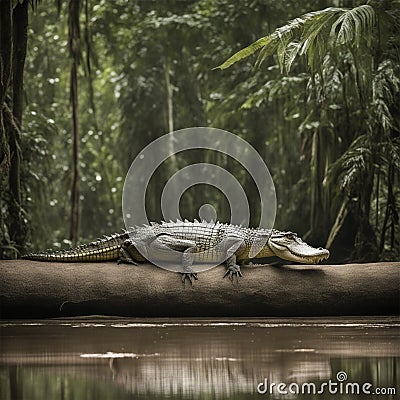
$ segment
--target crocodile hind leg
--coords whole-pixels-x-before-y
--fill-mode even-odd
[[[117,263],[118,264],[126,264],[137,265],[137,264],[131,257],[127,251],[121,247],[121,248],[119,252],[119,257]]]
[[[137,265],[135,257],[135,253],[137,253],[136,247],[135,247],[133,242],[131,240],[127,239],[122,244],[120,248],[119,253],[118,264],[125,263],[123,264],[128,264]]]

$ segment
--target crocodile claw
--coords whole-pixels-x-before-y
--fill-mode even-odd
[[[186,280],[187,279],[190,283],[191,286],[193,286],[193,280],[198,280],[197,274],[192,272],[190,273],[182,273],[182,283],[185,284]]]
[[[128,264],[137,266],[138,264],[131,259],[130,258],[126,258],[120,257],[117,261],[117,265],[124,264]]]
[[[231,265],[233,266],[229,266],[223,278],[224,278],[229,275],[230,280],[233,282],[234,276],[238,282],[239,277],[243,277],[239,266],[237,265]]]

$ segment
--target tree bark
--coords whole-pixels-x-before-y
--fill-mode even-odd
[[[11,240],[15,243],[18,248],[22,248],[26,240],[26,231],[24,219],[22,213],[21,178],[21,133],[23,109],[23,81],[24,69],[27,46],[28,10],[28,0],[26,0],[22,3],[17,3],[13,9],[12,20],[13,43],[12,62],[12,111],[8,125],[8,131],[10,155],[9,187],[11,195],[9,201],[9,232]]]
[[[322,189],[321,166],[320,141],[320,133],[318,129],[315,129],[313,133],[312,142],[311,158],[310,162],[311,176],[311,219],[310,230],[313,238],[319,238],[323,233],[324,209],[322,201]]]
[[[80,56],[79,55],[79,43],[80,33],[79,22],[80,0],[69,0],[69,34],[70,70],[70,98],[72,110],[73,147],[72,174],[71,201],[70,224],[70,239],[72,243],[76,243],[79,236],[80,214],[80,188],[79,165],[79,144],[80,140],[79,129],[78,104],[78,73],[77,73]]]
[[[12,0],[0,0],[0,178],[6,175],[9,170],[10,162],[10,155],[4,118],[5,107],[6,105],[5,101],[11,73],[12,41]],[[4,229],[0,229],[0,244],[4,244],[8,242]],[[5,217],[1,211],[0,214],[0,226],[5,226]],[[0,179],[0,189],[4,194],[3,189],[6,186],[5,179]],[[0,198],[0,208],[3,208],[3,204],[5,201],[3,193]],[[0,258],[3,258],[3,247],[0,245]]]
[[[2,236],[0,240],[0,244],[10,244],[20,250],[26,242],[26,226],[22,213],[22,203],[20,173],[21,163],[20,138],[23,108],[23,75],[27,44],[28,10],[28,0],[17,2],[13,8],[11,0],[0,0],[0,172],[5,174],[5,179],[1,182],[2,190],[7,195],[1,199],[5,204],[0,207],[7,209],[7,214],[0,217],[0,223],[8,228],[6,239],[5,228],[1,229]],[[12,81],[12,90],[8,92]]]
[[[334,223],[331,229],[326,243],[325,248],[330,249],[330,248],[336,237],[342,227],[345,220],[349,211],[349,199],[346,197],[342,204],[342,205],[338,213]]]
[[[6,96],[11,74],[12,46],[12,0],[0,0],[0,174],[4,173],[9,170],[10,157],[8,144],[4,122],[4,118],[3,114],[4,110]]]
[[[183,285],[179,274],[167,271],[150,264],[141,264],[137,266],[112,263],[75,263],[37,262],[24,260],[0,261],[0,309],[2,318],[32,318],[89,315],[116,315],[138,317],[184,317],[239,316],[245,317],[364,315],[384,315],[397,314],[400,310],[399,262],[367,264],[329,265],[252,266],[242,267],[243,276],[238,283],[223,278],[225,267],[219,266],[198,274],[199,280],[195,281],[193,286]]]
[[[22,125],[23,105],[23,99],[24,95],[23,90],[23,79],[24,69],[27,47],[28,10],[28,0],[24,0],[23,3],[18,2],[13,11],[13,72],[13,113],[19,127],[20,129]]]

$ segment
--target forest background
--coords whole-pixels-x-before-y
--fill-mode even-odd
[[[131,163],[140,150],[156,138],[171,131],[192,126],[211,126],[235,133],[253,145],[264,159],[271,172],[277,192],[277,229],[299,232],[310,243],[330,247],[333,262],[399,259],[400,249],[399,233],[400,169],[399,107],[400,73],[399,1],[319,0],[315,1],[273,0],[172,0],[100,1],[86,0],[54,1],[0,0],[0,258],[15,258],[29,250],[64,247],[122,229],[121,200],[124,178]],[[176,157],[167,161],[155,175],[147,191],[147,211],[150,220],[161,220],[160,189],[175,171],[191,163],[207,160],[228,169],[242,184],[249,199],[253,224],[258,222],[260,201],[253,181],[233,159],[214,152],[192,151],[184,158]],[[229,205],[218,190],[199,185],[188,190],[180,201],[182,218],[194,219],[202,203],[213,203],[221,220],[229,221]],[[245,52],[235,53],[249,45]]]

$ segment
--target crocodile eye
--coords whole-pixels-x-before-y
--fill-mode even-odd
[[[294,240],[296,236],[295,234],[290,232],[290,233],[287,234],[286,237],[291,240]]]

